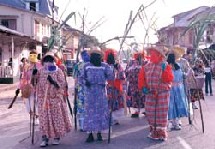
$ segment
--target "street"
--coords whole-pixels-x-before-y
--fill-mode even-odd
[[[194,111],[193,125],[189,125],[187,117],[182,119],[182,130],[178,131],[173,131],[169,132],[169,136],[168,140],[164,142],[158,141],[154,141],[147,138],[148,132],[148,127],[146,119],[143,115],[139,118],[131,118],[130,115],[120,118],[120,125],[113,126],[110,145],[107,142],[107,132],[104,136],[104,140],[101,144],[97,142],[89,144],[85,143],[85,140],[87,136],[86,133],[73,130],[72,132],[71,132],[61,140],[61,144],[58,146],[54,146],[50,144],[47,148],[56,149],[86,149],[84,148],[93,149],[145,149],[143,148],[152,149],[215,149],[215,128],[214,130],[215,123],[214,119],[215,107],[215,100],[214,96],[206,96],[205,101],[201,101],[204,114],[205,134],[202,133],[201,122],[199,113],[199,109]],[[29,136],[29,125],[30,123],[29,116],[26,111],[20,96],[14,105],[12,109],[7,109],[8,106],[12,99],[14,95],[14,89],[12,90],[1,91],[0,100],[0,149],[38,149],[41,142],[41,139],[39,131],[39,126],[36,126],[35,143],[33,146],[31,143],[31,139]],[[72,97],[71,95],[73,82],[71,78],[68,79],[69,83],[70,99],[72,103]],[[215,82],[213,79],[213,88],[215,94]]]

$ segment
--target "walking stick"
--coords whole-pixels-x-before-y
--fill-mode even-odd
[[[34,139],[35,129],[35,125],[36,111],[36,79],[34,75],[33,82],[34,88],[34,92],[33,107],[33,115],[32,119],[33,117],[32,128],[32,138],[31,143],[34,144]],[[35,63],[34,69],[36,69],[36,65]]]
[[[156,123],[157,117],[157,111],[158,97],[158,93],[156,92],[154,92],[155,106],[155,115],[154,122],[155,120],[154,125],[155,132],[156,132],[157,122]]]
[[[17,98],[19,94],[19,90],[18,88],[15,92],[15,95],[12,101],[8,107],[8,109],[12,108],[13,105]]]
[[[114,94],[113,91],[115,90],[112,90],[112,95],[112,99],[109,99],[110,103],[110,108],[109,119],[109,123],[108,136],[108,145],[110,142],[111,128],[112,118],[113,107],[114,103],[113,99],[114,95],[113,97]]]
[[[66,99],[70,112],[70,113],[73,118],[73,112],[70,101],[69,100],[68,96],[67,95]]]
[[[204,120],[202,108],[200,99],[199,90],[198,93],[198,100],[200,111],[201,120],[202,128],[203,134],[204,132]],[[196,79],[194,79],[195,83],[196,87],[197,86],[197,82]],[[195,78],[194,75],[193,77]]]
[[[75,91],[74,100],[74,116],[75,126],[75,130],[77,130],[77,99],[78,89],[79,88],[75,87]]]
[[[192,124],[191,115],[190,102],[191,104],[190,98],[187,92],[186,81],[185,80],[185,76],[183,73],[183,82],[184,86],[185,96],[186,96],[188,100],[187,99],[188,103],[188,121],[191,126]]]

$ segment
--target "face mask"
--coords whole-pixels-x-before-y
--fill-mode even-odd
[[[35,63],[37,62],[37,54],[30,54],[29,57],[29,61]]]
[[[50,72],[52,72],[56,70],[57,68],[54,63],[48,62],[44,62],[44,65],[43,63],[45,70],[46,70]]]

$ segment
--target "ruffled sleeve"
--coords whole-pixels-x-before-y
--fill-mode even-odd
[[[138,75],[138,89],[140,90],[144,89],[142,88],[147,86],[146,85],[145,76],[144,67],[142,67]]]
[[[173,82],[174,77],[172,71],[172,67],[169,65],[167,65],[165,69],[162,73],[162,82],[165,83],[169,83]]]

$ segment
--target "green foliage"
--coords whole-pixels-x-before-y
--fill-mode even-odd
[[[48,49],[51,50],[53,49],[55,45],[58,46],[58,50],[61,51],[63,46],[61,42],[62,37],[60,33],[65,24],[74,16],[75,21],[76,23],[76,14],[75,12],[71,12],[62,23],[58,24],[53,24],[51,28],[51,35],[49,39],[48,40]]]

